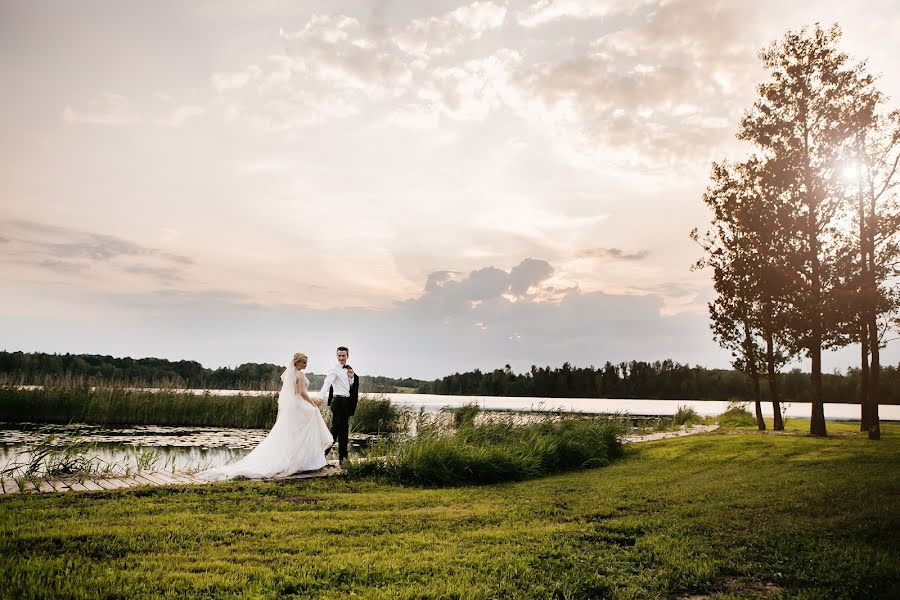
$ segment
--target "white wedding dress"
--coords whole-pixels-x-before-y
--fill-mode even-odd
[[[257,479],[290,475],[294,473],[322,469],[326,464],[324,452],[333,445],[333,438],[319,409],[302,398],[295,390],[294,380],[298,381],[300,389],[305,392],[308,387],[309,381],[303,372],[297,372],[291,362],[281,376],[283,383],[278,398],[278,411],[276,421],[268,434],[249,454],[233,463],[197,473],[198,478],[209,480],[231,479],[240,476]]]

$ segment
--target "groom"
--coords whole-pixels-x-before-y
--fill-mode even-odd
[[[332,435],[338,443],[338,457],[341,461],[348,457],[349,427],[349,419],[355,412],[358,397],[359,379],[347,363],[349,356],[349,351],[347,347],[341,345],[337,350],[337,356],[338,364],[328,371],[322,388],[319,395],[320,398],[327,399],[332,411]]]

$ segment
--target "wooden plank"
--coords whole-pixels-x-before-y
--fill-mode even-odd
[[[70,487],[68,479],[60,478],[49,481],[54,488],[56,492],[64,492],[69,491]]]
[[[149,472],[145,472],[141,474],[141,478],[148,480],[150,483],[150,485],[158,486],[168,484],[164,480],[160,478],[154,473]]]
[[[105,477],[102,481],[108,485],[112,486],[111,489],[118,489],[124,487],[124,483],[121,479],[112,477]]]
[[[95,491],[104,490],[105,488],[99,485],[95,480],[91,479],[84,479],[83,484],[87,491]]]
[[[328,466],[316,471],[311,471],[294,474],[278,479],[297,479],[320,478],[327,477],[340,474],[342,472],[340,468]]]
[[[69,483],[70,490],[75,491],[89,491],[87,487],[82,483],[76,480],[74,480]]]
[[[141,474],[135,474],[132,479],[139,485],[144,486],[153,486],[158,485],[157,483],[148,479]]]
[[[23,492],[35,492],[39,491],[32,480],[24,479],[24,487]]]
[[[5,483],[5,491],[4,493],[8,495],[13,494],[19,494],[20,492],[18,486],[15,481],[11,479],[7,479]]]
[[[0,479],[0,493],[6,493],[6,489],[7,485],[10,485],[15,486],[14,481],[6,479]],[[7,484],[7,481],[9,481],[9,484]]]
[[[184,473],[176,472],[169,475],[179,483],[188,484],[193,484],[194,480],[188,475]]]
[[[181,484],[165,472],[157,471],[158,472],[153,472],[153,476],[164,481],[166,485],[177,484]]]
[[[92,481],[96,484],[102,489],[105,490],[111,490],[115,489],[115,486],[109,482],[104,478],[98,478]]]
[[[210,483],[210,481],[198,478],[192,474],[184,473],[180,473],[180,475],[188,484],[195,485],[202,485]]]

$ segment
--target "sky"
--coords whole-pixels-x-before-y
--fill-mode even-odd
[[[709,273],[690,271],[701,250],[687,236],[711,218],[701,200],[713,159],[740,158],[750,150],[733,136],[765,75],[757,52],[787,31],[817,22],[842,25],[842,48],[879,76],[879,87],[900,107],[900,10],[894,0],[802,2],[665,0],[321,1],[59,2],[12,0],[0,3],[0,282],[0,349],[197,360],[210,368],[252,362],[285,363],[295,350],[310,354],[310,371],[326,370],[339,343],[351,347],[351,362],[361,374],[433,378],[461,370],[611,362],[662,359],[727,368],[730,356],[715,345],[709,330],[706,305],[713,296]],[[855,365],[859,351],[849,348],[823,356],[826,371]],[[900,341],[883,351],[883,363],[900,363]]]

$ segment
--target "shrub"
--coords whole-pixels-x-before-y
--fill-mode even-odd
[[[726,409],[718,418],[719,424],[725,426],[741,427],[746,426],[756,426],[756,421],[754,417],[747,408],[747,403],[734,400],[731,400]]]
[[[693,408],[679,405],[673,419],[675,425],[680,426],[684,425],[689,426],[695,423],[701,422],[702,418],[698,414]]]
[[[386,433],[395,433],[405,429],[408,413],[390,402],[388,398],[382,395],[374,396],[362,395],[358,402],[356,412],[350,421],[350,428],[352,432],[377,434]]]
[[[562,471],[601,466],[622,455],[620,436],[622,429],[620,421],[603,418],[548,417],[540,421],[518,426],[511,420],[464,427],[454,432],[442,431],[436,428],[422,430],[416,437],[397,442],[383,441],[370,448],[366,461],[347,465],[349,476],[366,476],[396,483],[434,487],[473,484],[484,484],[527,479]]]

